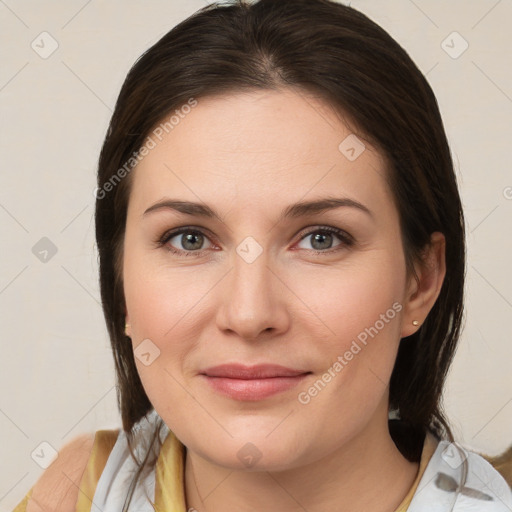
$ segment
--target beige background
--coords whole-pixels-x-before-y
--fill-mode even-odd
[[[0,367],[0,511],[10,511],[44,470],[31,458],[31,453],[50,453],[44,441],[57,449],[80,433],[121,426],[115,399],[113,364],[99,300],[93,218],[95,171],[99,150],[120,86],[135,59],[178,22],[202,6],[205,0],[154,0],[147,2],[112,0],[72,1],[0,0],[0,44],[3,52],[0,73],[1,150],[0,193],[1,258],[0,263],[0,308],[2,333]],[[512,284],[511,255],[512,177],[509,151],[512,132],[511,1],[488,0],[357,0],[350,3],[380,24],[400,42],[426,75],[437,96],[458,170],[468,228],[467,324],[446,389],[446,407],[458,438],[469,447],[495,454],[512,443]],[[31,250],[43,236],[49,239],[58,251],[41,262]],[[55,52],[44,59],[39,54],[51,50],[52,38],[59,44]],[[464,53],[453,59],[463,48],[464,40],[470,45]],[[45,30],[52,36],[38,36]]]

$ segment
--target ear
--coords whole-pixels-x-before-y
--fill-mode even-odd
[[[428,314],[434,305],[438,297],[446,274],[445,251],[446,244],[444,235],[440,232],[436,232],[431,235],[431,241],[425,248],[423,252],[421,261],[416,262],[414,265],[418,279],[416,280],[414,276],[410,276],[407,287],[406,294],[404,301],[404,310],[401,337],[405,337],[409,336],[417,331],[425,320]],[[417,326],[413,325],[414,319],[419,322]]]

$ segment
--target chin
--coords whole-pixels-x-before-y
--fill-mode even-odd
[[[213,464],[230,470],[261,471],[280,471],[299,465],[303,454],[304,446],[308,444],[288,429],[283,429],[280,433],[276,427],[280,422],[272,421],[272,428],[267,428],[268,424],[261,428],[256,424],[249,429],[241,430],[229,430],[233,437],[224,432],[213,437],[211,436],[205,437],[203,433],[197,433],[201,437],[199,443],[194,442],[188,443],[189,449]]]
[[[218,447],[213,451],[211,446],[205,447],[205,452],[199,452],[200,455],[211,463],[234,471],[246,471],[250,472],[263,471],[280,471],[292,468],[298,465],[297,459],[298,453],[293,451],[290,447],[268,442],[264,445],[259,444],[248,441],[241,444],[234,441],[229,443],[223,448]]]

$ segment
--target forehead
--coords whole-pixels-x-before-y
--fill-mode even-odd
[[[220,202],[237,197],[247,204],[261,202],[262,198],[274,202],[285,196],[296,200],[337,192],[373,202],[390,200],[385,180],[385,163],[382,155],[353,131],[340,114],[319,98],[302,91],[284,89],[246,92],[199,98],[193,107],[180,109],[170,114],[148,134],[148,146],[152,147],[134,170],[131,199],[142,206],[149,201],[158,199],[167,194],[180,194],[191,200],[211,198]]]

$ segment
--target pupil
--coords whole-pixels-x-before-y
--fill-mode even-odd
[[[322,249],[329,248],[329,244],[328,243],[325,247],[325,241],[330,239],[333,236],[329,234],[321,234],[319,233],[314,236],[312,244],[316,249]],[[315,243],[317,242],[320,241],[320,247],[315,247]],[[322,246],[322,241],[324,242],[324,246]]]
[[[200,240],[200,235],[196,234],[187,234],[183,236],[185,237],[184,241],[183,246],[188,249],[196,249],[200,247],[202,243],[199,243],[199,247],[194,247],[194,244],[193,239]],[[192,246],[189,245],[190,242]]]

